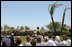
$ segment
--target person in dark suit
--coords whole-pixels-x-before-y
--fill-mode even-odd
[[[11,42],[11,46],[14,46],[14,39],[13,35],[15,34],[11,33],[11,38],[10,36]]]

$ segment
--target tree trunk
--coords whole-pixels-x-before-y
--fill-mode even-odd
[[[64,11],[62,22],[61,33],[63,30],[64,20],[65,16],[65,12]]]
[[[54,31],[56,32],[55,26],[52,14],[51,17],[53,25]]]

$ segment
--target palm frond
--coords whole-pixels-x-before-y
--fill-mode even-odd
[[[49,12],[51,16],[52,16],[56,8],[63,5],[64,4],[57,4],[57,2],[55,2],[52,6],[50,3],[49,7],[50,9]],[[50,7],[50,6],[51,6],[52,7]]]
[[[56,7],[55,8],[62,6],[64,4],[57,4],[55,5]]]
[[[49,4],[48,9],[49,12],[50,10],[51,4]]]
[[[71,9],[66,7],[65,8],[64,12],[66,12],[66,10]]]

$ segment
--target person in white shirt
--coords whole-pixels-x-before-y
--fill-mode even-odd
[[[56,36],[55,39],[55,41],[53,42],[57,43],[55,44],[60,43],[60,36]]]
[[[31,46],[31,43],[30,42],[26,42],[25,40],[25,45],[23,46]]]
[[[42,42],[40,36],[37,36],[37,41],[36,46],[45,46]]]
[[[71,39],[70,39],[66,41],[70,44],[68,45],[71,46]]]
[[[57,46],[64,46],[64,45],[60,40],[60,36],[56,36],[54,41]]]
[[[42,35],[41,35],[37,35],[40,36],[42,43],[44,40]]]
[[[56,46],[56,45],[53,40],[49,40],[47,45],[45,46]]]
[[[30,40],[31,42],[31,38],[28,34],[26,37],[26,41],[24,45],[27,46],[31,46]]]
[[[17,46],[24,46],[21,44],[19,45]]]
[[[46,46],[48,43],[48,37],[45,37],[44,40],[44,42],[41,42]]]
[[[62,36],[63,39],[62,44],[63,42],[64,46],[69,46],[69,43],[67,41],[67,36],[65,35]]]
[[[55,42],[54,42],[51,34],[48,34],[48,44],[45,46],[56,46]]]
[[[69,46],[68,42],[64,40],[61,42],[65,45],[63,46]]]

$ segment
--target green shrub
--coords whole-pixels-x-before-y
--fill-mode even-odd
[[[55,35],[55,34],[60,36],[60,33],[62,35],[66,35],[70,37],[71,36],[71,32],[67,31],[59,32],[61,31],[55,32],[51,32],[53,31],[49,32],[45,32],[45,36],[46,35],[50,34]]]
[[[69,36],[70,37],[71,36],[71,32],[67,31],[65,32],[64,30],[63,34]]]

